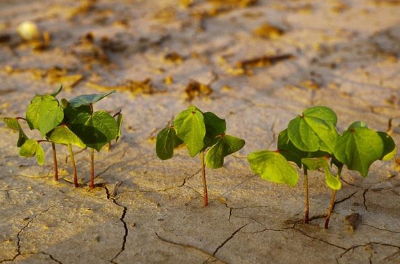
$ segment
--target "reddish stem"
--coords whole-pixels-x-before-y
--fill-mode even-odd
[[[54,143],[52,143],[53,156],[54,168],[54,180],[57,181],[59,180],[58,175],[58,168],[57,159],[56,148]]]
[[[72,165],[74,174],[74,185],[76,188],[79,187],[77,175],[77,171],[75,162],[74,155],[73,153],[71,144],[69,144],[68,147]]]
[[[335,198],[337,191],[338,190],[332,190],[331,201],[330,199],[330,204],[328,212],[325,223],[325,229],[328,229],[330,219],[332,211],[333,211],[335,203]]]
[[[203,205],[204,207],[208,205],[208,196],[206,180],[205,164],[204,155],[204,151],[201,151],[200,154],[202,169],[202,176],[203,188],[204,196]]]
[[[90,185],[90,189],[93,189],[94,187],[94,149],[92,148],[90,149],[91,159],[91,172]]]
[[[309,200],[308,183],[308,174],[307,169],[306,169],[303,164],[304,176],[304,181],[305,199],[305,212],[304,221],[307,225],[309,222]]]

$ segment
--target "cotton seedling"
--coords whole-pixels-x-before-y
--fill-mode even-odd
[[[206,179],[206,166],[214,169],[222,167],[224,162],[225,157],[243,148],[246,142],[242,139],[226,134],[226,121],[220,118],[212,112],[203,112],[195,106],[190,106],[188,109],[181,112],[177,115],[172,124],[163,129],[158,133],[156,143],[156,154],[162,160],[166,160],[172,158],[174,153],[174,149],[182,144],[185,144],[191,157],[194,157],[200,153],[202,177],[204,197],[203,203],[204,207],[208,205],[208,195]]]
[[[277,149],[273,151],[266,150],[254,152],[248,155],[248,160],[254,173],[259,174],[264,180],[296,186],[299,178],[297,171],[290,163],[295,163],[298,167],[303,169],[305,197],[305,211],[304,222],[309,223],[308,171],[313,170],[323,169],[327,186],[333,190],[324,228],[328,228],[330,218],[334,205],[336,192],[341,188],[341,174],[344,164],[350,170],[357,170],[363,177],[367,176],[370,165],[377,160],[390,160],[396,154],[396,147],[393,140],[387,133],[370,130],[363,122],[355,122],[341,136],[336,129],[337,116],[329,107],[319,106],[304,110],[303,113],[289,122],[288,128],[279,133]],[[337,174],[332,173],[332,166],[336,166]]]

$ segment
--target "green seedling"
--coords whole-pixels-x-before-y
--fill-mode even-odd
[[[43,149],[40,144],[42,142],[50,142],[48,139],[48,133],[62,122],[64,115],[62,107],[56,97],[62,90],[62,86],[60,86],[58,90],[53,93],[41,95],[37,94],[34,96],[27,108],[26,113],[26,118],[19,117],[13,118],[4,118],[5,124],[10,128],[19,132],[19,138],[16,146],[20,148],[20,156],[29,157],[35,156],[39,165],[43,165],[45,161],[45,157]],[[26,135],[19,123],[19,120],[23,120],[27,122],[31,130],[35,129],[39,130],[44,139],[38,140],[29,139]],[[54,166],[54,179],[58,182],[58,170],[55,144],[52,143],[53,158]]]
[[[288,123],[288,128],[280,132],[278,138],[277,150],[273,151],[266,150],[249,153],[248,160],[253,172],[260,175],[263,179],[274,182],[287,184],[291,186],[296,186],[299,178],[297,171],[291,163],[295,164],[304,171],[305,211],[304,222],[309,224],[308,171],[323,169],[326,184],[332,191],[331,199],[324,228],[328,228],[330,217],[334,206],[336,193],[342,186],[340,178],[344,164],[350,170],[358,171],[363,177],[367,176],[370,165],[377,160],[389,160],[393,158],[397,150],[393,139],[384,132],[377,132],[370,129],[362,122],[355,122],[341,135],[336,131],[337,115],[330,109],[323,106],[317,106],[306,110]],[[337,173],[331,173],[334,165]]]
[[[93,109],[93,105],[104,98],[115,92],[113,91],[103,94],[96,94],[82,95],[72,99],[68,103],[65,99],[64,103],[66,106],[65,110],[67,127],[81,140],[86,147],[90,148],[91,170],[90,185],[90,189],[94,189],[94,176],[95,172],[94,159],[94,150],[100,152],[103,146],[115,139],[117,142],[121,135],[121,128],[123,120],[123,115],[119,112],[113,116],[112,116],[107,112],[103,110],[95,111]],[[73,163],[73,153],[71,149],[71,145],[74,142],[70,142],[69,146],[71,155],[71,159]]]
[[[226,134],[226,121],[220,118],[212,112],[203,112],[195,106],[191,106],[186,110],[180,112],[171,125],[169,125],[158,133],[156,143],[156,154],[162,160],[166,160],[172,158],[174,153],[174,149],[180,145],[185,144],[191,157],[195,157],[198,154],[200,154],[202,177],[204,196],[203,205],[208,206],[208,197],[205,166],[215,169],[222,167],[224,162],[225,157],[241,149],[245,144],[244,140]]]
[[[74,174],[74,185],[78,188],[78,178],[74,155],[72,149],[73,145],[83,149],[87,147],[91,148],[91,171],[90,188],[94,188],[94,149],[100,151],[103,146],[114,139],[118,140],[121,135],[121,128],[123,120],[122,114],[119,112],[113,116],[104,111],[93,111],[92,105],[116,91],[102,94],[81,95],[69,101],[63,99],[59,102],[55,97],[63,90],[61,85],[56,93],[35,96],[27,107],[26,118],[19,117],[15,118],[4,118],[5,125],[10,128],[18,132],[19,134],[17,145],[20,149],[19,154],[24,157],[31,157],[35,156],[39,165],[43,165],[45,161],[45,157],[43,149],[40,144],[42,142],[50,142],[52,145],[54,165],[54,178],[58,181],[58,170],[55,144],[60,144],[68,147]],[[30,128],[39,130],[44,139],[38,140],[28,139],[19,122],[19,120],[25,120],[28,124]]]

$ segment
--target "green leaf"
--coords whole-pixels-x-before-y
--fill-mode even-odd
[[[85,143],[87,147],[93,148],[100,151],[103,146],[108,143],[112,140],[116,138],[118,131],[118,126],[117,122],[110,114],[105,111],[98,111],[91,114],[84,112],[78,114],[75,119],[69,120],[70,127],[73,132]]]
[[[291,186],[295,186],[298,181],[298,174],[296,169],[288,163],[284,156],[279,153],[265,150],[266,151],[260,151],[254,152],[249,154],[247,159],[253,172],[261,176],[262,179],[278,183],[283,183],[287,184]]]
[[[81,95],[70,100],[69,103],[70,106],[76,108],[85,105],[95,104],[97,102],[110,95],[111,94],[115,93],[115,90],[114,90],[107,93],[97,94],[91,94]]]
[[[51,132],[49,136],[49,140],[53,142],[58,144],[69,145],[69,144],[77,146],[81,148],[85,148],[86,146],[79,137],[75,134],[66,126],[58,126]]]
[[[34,129],[39,129],[39,123],[41,106],[42,102],[46,102],[57,101],[53,96],[49,95],[36,95],[28,106],[26,112],[26,118],[29,126],[31,130]]]
[[[223,135],[226,131],[226,122],[225,120],[218,117],[218,116],[211,112],[205,112],[207,113],[203,113],[204,121],[206,129],[206,135],[204,140],[205,144],[204,148],[209,147],[215,144],[218,139],[215,138],[219,135]]]
[[[334,190],[340,190],[342,186],[342,184],[340,180],[340,177],[338,176],[333,175],[328,166],[328,168],[325,169],[325,179],[326,185],[330,188]]]
[[[13,130],[14,130],[18,131],[20,126],[17,119],[15,118],[14,118],[7,117],[3,118],[3,121],[7,127]]]
[[[60,106],[57,100],[52,100],[54,101],[43,101],[41,104],[39,114],[39,129],[42,135],[43,136],[44,136],[62,122],[64,118],[64,112],[62,108]]]
[[[203,149],[204,145],[204,139],[206,132],[206,128],[204,123],[204,119],[203,115],[200,110],[193,106],[191,106],[186,110],[182,111],[174,120],[174,126],[178,137],[183,140],[187,147],[189,151],[190,156],[193,157]]]
[[[207,167],[216,169],[222,167],[224,162],[224,158],[229,155],[241,149],[245,145],[245,141],[242,139],[238,138],[228,135],[224,135],[220,137],[216,144],[213,145],[208,151],[206,155],[206,163]]]
[[[123,120],[123,116],[120,112],[120,114],[118,114],[117,121],[118,129],[116,138],[115,139],[117,143],[119,139],[120,139],[121,135]]]
[[[319,150],[329,152],[327,153],[332,153],[334,148],[336,139],[338,136],[335,126],[337,121],[336,115],[333,111],[326,107],[319,106],[311,108],[305,110],[301,116],[297,116],[295,119],[291,120],[288,126],[288,136],[292,143],[300,150],[308,152],[315,152]]]
[[[174,152],[174,148],[182,144],[182,140],[177,137],[176,134],[175,129],[172,127],[166,127],[159,132],[157,136],[156,143],[156,153],[158,157],[162,160],[166,160],[172,158]]]
[[[39,144],[37,145],[36,154],[35,152],[37,163],[41,166],[43,166],[45,162],[45,154],[43,149],[41,145]]]
[[[325,158],[303,158],[302,161],[303,164],[306,165],[308,170],[317,170],[324,167],[326,162]]]
[[[206,157],[206,163],[207,167],[215,169],[218,168],[222,167],[224,162],[224,158],[226,155],[224,143],[222,138],[218,140],[216,144],[211,147],[207,152]]]
[[[18,127],[19,135],[17,143],[17,147],[20,147],[29,139],[18,122]]]
[[[19,151],[19,155],[23,157],[33,157],[35,154],[39,144],[38,143],[36,140],[29,139],[25,141],[25,142],[21,147]]]
[[[341,183],[339,175],[337,176],[333,175],[330,169],[327,158],[321,157],[319,158],[303,158],[302,160],[303,164],[305,164],[309,170],[318,170],[319,168],[323,168],[325,173],[325,179],[326,185],[330,188],[334,190],[338,190],[341,189]]]
[[[63,85],[61,84],[58,89],[58,90],[50,94],[51,96],[55,97],[62,91],[63,87]]]
[[[64,115],[63,109],[60,106],[58,100],[54,97],[50,95],[36,95],[28,106],[26,113],[26,118],[30,129],[39,129],[43,137],[44,136],[62,122]]]
[[[367,124],[361,121],[357,121],[353,123],[349,126],[348,130],[349,129],[355,128],[357,127],[361,127],[368,128]]]
[[[370,165],[375,161],[381,159],[384,155],[384,144],[380,135],[376,132],[370,129],[363,127],[355,127],[346,131],[339,137],[337,139],[334,151],[334,154],[337,159],[348,167],[348,169],[358,171],[363,177],[367,176]]]
[[[304,158],[308,156],[308,152],[303,151],[297,148],[290,140],[288,136],[287,129],[286,129],[282,131],[281,131],[278,136],[278,144],[277,142],[279,153],[282,155],[288,160],[286,161],[291,161],[297,164],[297,165],[300,169],[302,166],[302,161],[301,163],[302,158]]]
[[[383,154],[382,155],[380,159],[384,161],[387,161],[393,159],[397,152],[397,147],[393,139],[387,133],[383,132],[377,132],[378,134],[381,138],[383,142],[384,148]]]

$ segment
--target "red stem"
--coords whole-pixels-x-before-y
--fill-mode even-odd
[[[92,148],[90,149],[91,157],[91,172],[90,185],[90,189],[93,189],[94,187],[94,149]]]
[[[54,143],[52,143],[53,156],[54,168],[54,180],[57,181],[59,180],[58,175],[58,168],[57,159],[56,148]]]

